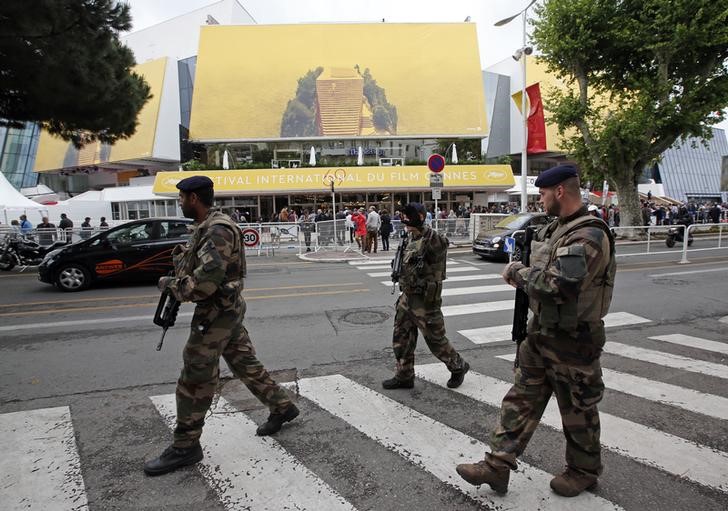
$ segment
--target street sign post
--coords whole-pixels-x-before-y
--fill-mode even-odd
[[[432,197],[434,201],[440,200],[441,198],[441,188],[432,188]],[[436,209],[437,207],[437,202],[435,205]]]
[[[433,172],[438,173],[442,171],[445,166],[445,159],[442,155],[436,154],[432,154],[428,159],[427,164],[429,169]]]
[[[504,239],[504,252],[511,254],[515,251],[515,248],[516,242],[515,238],[508,236],[507,235]]]
[[[443,174],[432,173],[429,175],[430,187],[433,188],[442,188],[443,186]]]

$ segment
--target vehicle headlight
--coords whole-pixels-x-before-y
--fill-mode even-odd
[[[490,241],[494,244],[498,243],[500,242],[502,238],[500,236],[496,236]]]
[[[50,262],[58,256],[63,250],[64,249],[56,249],[47,253],[44,257],[42,263],[48,263]]]

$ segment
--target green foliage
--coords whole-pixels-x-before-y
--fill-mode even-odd
[[[202,162],[198,160],[193,159],[182,163],[181,166],[183,171],[199,170],[203,170],[207,169],[207,165]]]
[[[143,78],[130,70],[136,64],[132,52],[120,43],[118,33],[132,28],[128,4],[111,0],[40,0],[30,3],[19,0],[3,0],[0,4],[0,117],[15,125],[24,121],[38,122],[45,130],[73,143],[78,147],[87,142],[97,140],[110,144],[133,135],[136,129],[138,113],[150,97],[149,88]]]
[[[387,101],[385,89],[377,85],[377,81],[373,79],[369,68],[366,68],[363,74],[361,75],[364,80],[363,91],[364,95],[367,99],[372,109],[373,115],[373,123],[377,130],[385,131],[391,134],[395,134],[397,129],[397,112],[396,107]]]
[[[534,21],[533,38],[549,70],[572,88],[548,91],[546,105],[561,134],[576,133],[566,139],[566,148],[579,163],[584,173],[594,181],[606,178],[617,189],[622,209],[627,209],[626,225],[638,222],[636,184],[641,171],[678,140],[692,136],[709,138],[713,135],[709,127],[723,120],[722,110],[728,105],[728,5],[710,0],[625,0],[617,2],[609,0],[547,0],[537,8],[538,19]]]
[[[295,98],[289,101],[283,115],[281,126],[281,137],[296,137],[317,136],[315,101],[316,93],[316,80],[325,69],[322,67],[318,67],[314,70],[309,70],[303,77],[298,80],[298,85]]]

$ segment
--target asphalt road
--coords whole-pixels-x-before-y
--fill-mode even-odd
[[[171,439],[165,417],[170,409],[192,308],[184,306],[177,325],[169,331],[161,353],[153,350],[161,331],[150,322],[159,295],[153,285],[111,286],[68,295],[39,282],[33,272],[0,274],[0,449],[7,454],[0,463],[0,501],[3,509],[52,509],[275,509],[410,509],[433,510],[543,508],[728,509],[728,333],[727,252],[691,251],[689,265],[677,265],[679,246],[665,254],[621,257],[603,361],[607,393],[601,406],[605,472],[596,490],[575,502],[559,498],[548,491],[548,478],[563,467],[564,441],[556,419],[547,415],[522,459],[528,467],[513,476],[510,493],[504,497],[460,483],[453,464],[479,458],[497,418],[502,387],[512,379],[511,363],[505,359],[515,348],[497,332],[511,323],[513,290],[499,289],[502,264],[482,261],[465,249],[450,251],[445,301],[448,336],[474,368],[459,393],[441,387],[447,373],[421,344],[418,350],[419,377],[412,391],[383,391],[379,382],[392,374],[391,336],[394,296],[377,266],[303,262],[291,256],[249,259],[246,324],[261,360],[280,382],[289,382],[303,414],[273,440],[257,441],[249,429],[265,419],[267,413],[237,381],[227,382],[203,437],[207,465],[152,479],[140,472],[143,461],[160,453]],[[42,505],[44,497],[56,505]]]

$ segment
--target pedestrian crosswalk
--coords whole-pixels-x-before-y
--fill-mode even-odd
[[[587,509],[639,509],[618,481],[652,479],[654,486],[639,484],[637,491],[657,509],[682,508],[664,497],[662,488],[673,487],[677,492],[713,503],[706,508],[724,509],[728,501],[728,441],[725,436],[728,413],[728,397],[641,376],[640,366],[626,373],[614,359],[603,359],[607,399],[618,400],[625,394],[659,409],[654,424],[618,405],[600,413],[602,447],[612,457],[606,457],[607,473],[597,489],[573,499],[560,498],[548,488],[554,469],[563,463],[563,444],[529,458],[528,451],[513,474],[507,495],[499,496],[486,487],[472,487],[456,475],[455,465],[483,458],[492,424],[479,419],[485,408],[494,416],[512,383],[505,376],[515,354],[486,353],[485,358],[475,360],[461,388],[447,389],[448,371],[441,363],[419,363],[415,368],[417,382],[414,390],[385,391],[361,368],[330,374],[306,376],[284,385],[302,408],[302,415],[274,437],[255,437],[256,422],[262,417],[221,397],[213,413],[206,420],[203,438],[204,460],[193,468],[183,469],[205,481],[217,503],[208,508],[271,510],[348,510],[373,508],[343,477],[367,478],[362,461],[348,456],[350,442],[370,442],[370,453],[381,449],[386,457],[374,463],[393,463],[389,457],[400,458],[407,468],[390,476],[406,482],[417,473],[425,473],[453,503],[445,509],[532,509],[576,510]],[[84,437],[88,421],[74,421],[72,406],[0,413],[0,499],[3,510],[35,509],[64,510],[89,509],[85,480],[99,477],[86,471],[99,468],[94,450],[79,450],[75,439]],[[301,429],[316,430],[316,424],[305,424],[324,414],[338,425],[331,429],[344,432],[333,445],[319,439],[332,453],[330,471],[307,463],[306,450],[296,446],[311,441],[301,437]],[[669,423],[677,409],[699,423],[713,420],[724,429],[680,436]],[[160,423],[174,428],[175,394],[150,394],[147,404],[157,411]],[[540,422],[559,437],[562,425],[557,405],[552,399]],[[376,509],[409,509],[407,494],[385,498]],[[138,486],[129,491],[151,492],[141,474],[143,459],[138,459]],[[610,473],[610,465],[620,465],[619,458],[628,461],[629,474]],[[93,508],[116,508],[113,493],[106,502],[96,497]],[[147,427],[137,432],[137,442],[155,442]],[[446,420],[456,414],[467,417],[462,422]],[[545,441],[543,436],[534,438],[533,444]],[[473,431],[467,416],[478,424]]]

